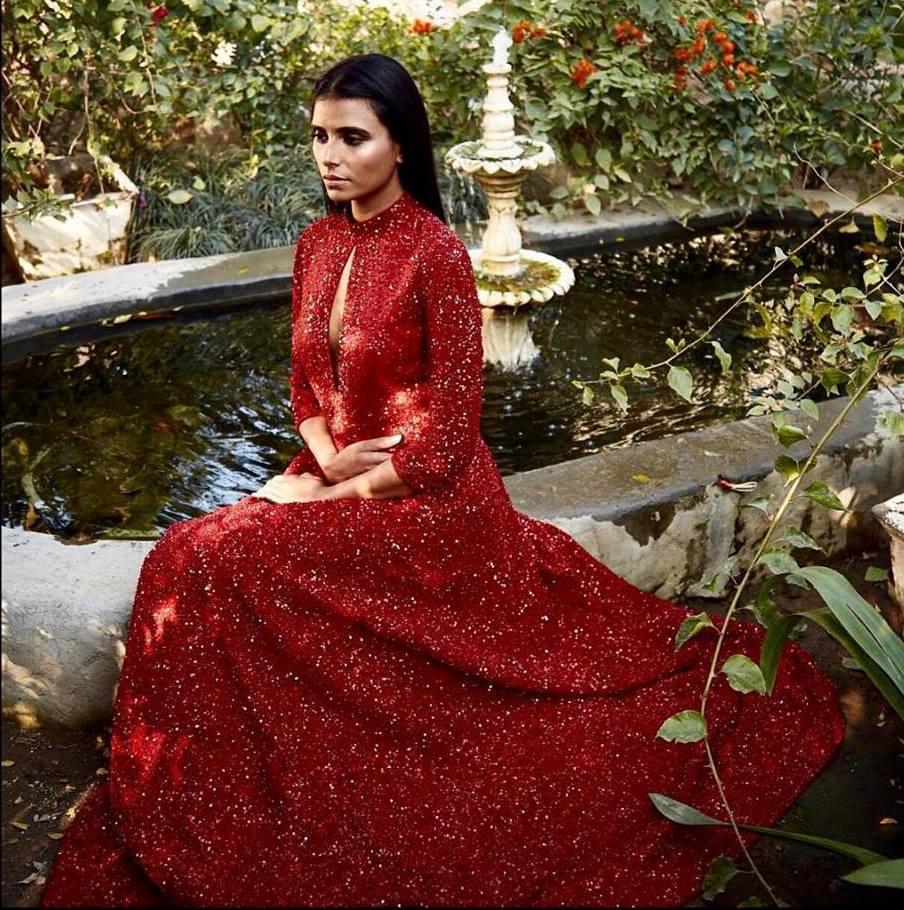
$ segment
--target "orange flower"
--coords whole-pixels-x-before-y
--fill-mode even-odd
[[[734,91],[736,87],[736,83],[731,79],[727,79],[723,84],[726,90],[730,92]]]
[[[431,22],[418,19],[415,19],[411,27],[411,31],[414,33],[423,35],[428,34],[434,30],[434,26]]]
[[[687,21],[687,16],[685,15],[679,15],[677,18],[678,24],[682,26],[686,25]]]
[[[587,79],[592,73],[596,72],[596,68],[593,63],[585,58],[583,58],[573,66],[570,74],[571,78],[579,87],[583,88]]]
[[[753,23],[757,23],[758,19],[757,15],[755,11],[750,10],[750,11],[745,12],[745,16],[747,20]]]
[[[645,33],[631,22],[628,18],[616,23],[613,29],[613,33],[616,43],[623,45],[630,43],[639,43],[646,39]]]
[[[512,29],[511,35],[513,43],[518,44],[522,43],[529,30],[529,24],[527,20],[522,20],[515,24]]]
[[[703,63],[700,69],[701,74],[707,74],[711,72],[715,69],[716,65],[716,61],[710,59]]]
[[[728,66],[732,66],[735,61],[734,55],[730,53],[727,53],[722,56],[722,61],[723,65]]]

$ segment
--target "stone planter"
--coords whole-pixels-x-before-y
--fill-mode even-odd
[[[107,266],[124,264],[126,251],[126,230],[138,190],[116,163],[105,157],[98,158],[97,163],[106,183],[117,188],[78,200],[74,193],[63,192],[64,182],[80,175],[90,175],[95,169],[95,162],[88,154],[46,160],[50,187],[56,191],[59,199],[67,205],[67,213],[59,216],[48,215],[28,216],[17,202],[9,198],[3,205],[3,226],[24,279],[34,280],[93,270]]]
[[[889,594],[899,607],[904,608],[904,494],[901,494],[873,506],[871,511],[890,537],[891,570],[891,576],[888,583]]]

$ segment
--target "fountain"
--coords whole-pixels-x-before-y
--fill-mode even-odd
[[[529,172],[554,163],[556,155],[548,144],[514,132],[513,106],[509,98],[507,74],[512,70],[506,55],[512,42],[505,28],[500,28],[492,42],[494,53],[493,60],[482,67],[487,76],[488,91],[484,102],[483,139],[458,143],[447,151],[445,161],[449,167],[474,177],[486,195],[489,215],[480,250],[470,250],[477,283],[479,299],[484,308],[484,352],[486,361],[509,369],[530,362],[539,353],[531,338],[525,309],[568,291],[574,284],[574,273],[567,263],[551,255],[522,248],[520,231],[515,217],[521,185]]]

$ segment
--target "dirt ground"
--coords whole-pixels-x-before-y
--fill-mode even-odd
[[[837,683],[848,726],[844,742],[830,763],[782,820],[780,827],[854,843],[890,857],[904,856],[904,726],[862,673],[842,666],[845,651],[811,622],[800,641]],[[36,907],[62,833],[92,786],[106,774],[110,728],[78,731],[50,730],[24,731],[4,720],[2,735],[2,907]],[[792,907],[805,906],[880,908],[900,906],[892,889],[854,886],[838,880],[855,866],[851,861],[831,852],[772,838],[761,838],[752,849],[754,860],[779,897]],[[902,627],[901,612],[890,599],[885,582],[864,582],[867,566],[889,567],[888,548],[830,560],[814,560],[840,570],[869,602],[877,605],[899,634]],[[715,906],[737,906],[752,897],[765,898],[749,871],[738,874],[725,892],[710,903]],[[822,604],[813,592],[801,590],[781,605],[801,610]],[[713,600],[685,599],[686,606],[714,614],[727,605]],[[708,906],[700,898],[687,906]]]

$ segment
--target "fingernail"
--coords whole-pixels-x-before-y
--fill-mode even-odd
[[[392,439],[397,442],[401,440],[402,438],[402,434],[394,434],[394,435],[390,437]]]

